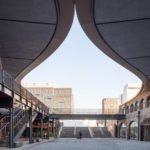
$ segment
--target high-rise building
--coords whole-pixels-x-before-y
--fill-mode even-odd
[[[119,102],[120,104],[119,100],[121,99],[117,98],[103,98],[102,101],[102,113],[105,114],[115,114],[119,112]],[[114,131],[114,125],[118,122],[114,120],[98,120],[97,123],[97,125],[103,127],[103,126],[108,128],[108,129],[111,133],[113,136],[115,132]]]
[[[139,91],[141,87],[141,84],[130,84],[132,83],[125,85],[122,96],[122,101],[121,99],[122,103],[123,103],[129,100],[131,100],[135,95],[136,97],[136,95]]]
[[[119,106],[118,105],[119,98],[104,98],[102,101],[102,112],[105,114],[113,114],[118,113]]]
[[[40,100],[46,104],[50,109],[50,112],[53,113],[71,113],[73,108],[73,103],[72,88],[58,88],[52,87],[52,85],[48,83],[23,83],[22,85],[26,88],[35,96]]]
[[[123,94],[120,94],[118,98],[119,98],[118,103],[118,105],[121,105],[123,102]]]

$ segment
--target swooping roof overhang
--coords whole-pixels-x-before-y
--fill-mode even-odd
[[[150,0],[140,1],[142,0],[127,0],[123,1],[117,0],[109,1],[111,0],[75,0],[76,4],[77,12],[80,23],[88,37],[90,38],[97,47],[114,60],[138,76],[143,82],[144,90],[150,89],[150,29],[150,10],[149,8],[150,4]]]
[[[57,48],[63,41],[69,31],[72,23],[74,12],[74,4],[73,0],[14,0],[1,0],[0,3],[0,63],[1,67],[13,76],[18,82],[29,72],[43,61],[54,52]]]

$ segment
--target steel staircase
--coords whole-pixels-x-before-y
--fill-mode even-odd
[[[29,115],[28,110],[16,109],[14,109],[14,122],[13,126],[14,134],[14,144],[16,143],[19,137],[20,137],[27,127],[29,122]],[[10,122],[10,118],[9,111],[8,113],[0,115],[0,145],[3,146],[8,146],[9,138]],[[37,116],[37,114],[35,111],[32,116],[32,122],[34,121]]]

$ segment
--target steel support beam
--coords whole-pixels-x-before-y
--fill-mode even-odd
[[[29,111],[29,144],[31,144],[33,142],[32,137],[33,133],[32,135],[33,132],[32,127],[32,108],[30,108]]]
[[[107,120],[105,118],[104,125],[106,128],[107,126]]]
[[[40,122],[40,138],[43,139],[43,115],[41,115]]]
[[[120,138],[120,135],[119,131],[120,129],[118,125],[116,128],[116,132],[115,130],[116,134],[116,138]]]
[[[49,130],[50,126],[50,122],[48,117],[47,129],[47,139],[49,139],[50,133],[50,128]]]
[[[10,114],[10,124],[9,137],[9,147],[12,148],[14,147],[14,117],[13,104],[12,107],[9,108]]]
[[[52,119],[52,133],[54,137],[54,131],[55,133],[54,128],[54,119]]]

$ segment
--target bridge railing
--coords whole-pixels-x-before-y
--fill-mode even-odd
[[[0,84],[2,85],[11,91],[15,92],[14,93],[27,100],[27,103],[30,103],[32,107],[33,104],[34,106],[34,108],[38,108],[38,111],[42,110],[44,112],[48,114],[49,114],[49,108],[43,103],[34,96],[26,89],[19,84],[19,83],[15,81],[13,77],[8,73],[5,71],[1,69],[0,70]]]
[[[74,108],[76,109],[70,108],[50,108],[50,114],[125,114],[124,110],[118,109],[104,109],[106,110],[98,109],[90,109]]]

